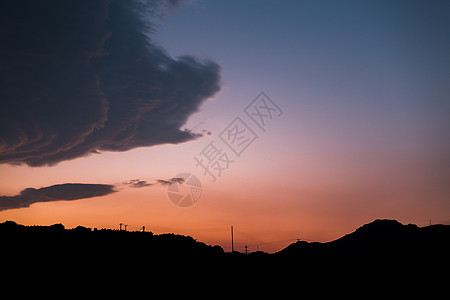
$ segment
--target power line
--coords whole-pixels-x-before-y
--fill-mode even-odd
[[[244,236],[248,239],[252,240],[259,243],[259,244],[263,244],[266,242],[254,236],[239,229],[236,229],[235,227],[236,232],[239,234]]]
[[[237,242],[239,248],[243,246],[245,253],[248,253],[249,248],[254,247],[258,252],[262,246],[270,245],[290,242],[294,242],[299,240],[298,238],[294,238],[281,240],[271,241],[263,240],[236,227],[232,225],[228,227],[231,237],[231,252],[235,251],[235,239],[237,235]],[[119,223],[119,231],[130,229],[131,231],[135,231],[146,232],[146,226],[137,227],[123,223]],[[218,233],[227,231],[227,227],[211,227],[209,228],[201,228],[197,233],[203,233],[207,232],[212,233]]]
[[[247,242],[244,247],[245,251],[249,252],[248,251],[248,240],[253,241],[251,244],[255,245],[256,251],[259,251],[259,247],[263,245],[267,245],[284,243],[297,241],[299,240],[298,238],[294,238],[282,240],[270,241],[265,241],[260,239],[233,226],[232,227],[232,232],[233,230],[232,236],[232,251],[234,251],[234,235],[233,233],[236,232],[239,240],[239,236],[243,236],[243,237],[247,238]],[[242,246],[242,243],[238,243],[241,244]]]

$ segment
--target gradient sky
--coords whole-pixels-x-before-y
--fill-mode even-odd
[[[359,226],[378,218],[391,218],[423,226],[433,223],[450,224],[450,7],[449,1],[260,1],[198,0],[180,4],[154,21],[157,25],[149,38],[173,58],[189,55],[216,63],[221,69],[221,90],[200,106],[200,111],[191,114],[181,129],[212,133],[187,142],[140,147],[124,152],[107,152],[64,161],[52,166],[0,165],[0,194],[6,196],[16,195],[26,188],[39,188],[65,183],[86,183],[115,185],[116,193],[82,200],[34,203],[27,207],[0,211],[0,221],[11,220],[27,225],[62,223],[67,227],[83,226],[103,228],[118,228],[119,223],[127,223],[129,229],[136,230],[144,226],[155,233],[171,232],[189,235],[203,242],[221,245],[226,251],[230,250],[230,224],[235,228],[235,249],[242,251],[245,244],[251,250],[276,251],[298,238],[310,241],[329,241],[352,231]],[[151,181],[170,178],[181,172],[193,173],[202,181],[203,194],[195,205],[183,209],[169,202],[165,186],[156,184],[148,187],[132,188],[122,183],[134,179]],[[235,162],[214,182],[197,167],[194,159],[211,141],[223,148]],[[259,137],[239,157],[233,156],[218,136],[236,116],[241,118]],[[272,120],[264,133],[245,114],[244,109],[263,90],[284,112]]]

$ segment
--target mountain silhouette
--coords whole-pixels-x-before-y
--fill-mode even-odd
[[[368,224],[365,224],[353,232],[333,241],[324,243],[299,241],[288,246],[275,254],[282,257],[289,257],[306,259],[315,258],[356,258],[366,260],[403,260],[412,259],[416,260],[421,259],[447,259],[448,253],[450,253],[450,226],[446,225],[434,225],[421,228],[413,224],[404,225],[395,220],[378,219]]]

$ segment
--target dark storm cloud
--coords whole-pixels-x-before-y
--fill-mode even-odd
[[[107,195],[115,192],[113,185],[99,184],[64,183],[38,189],[32,188],[28,188],[21,191],[19,195],[11,196],[0,196],[0,211],[9,209],[29,207],[31,204],[39,202],[47,202],[64,200],[69,201],[89,198]]]
[[[198,110],[200,105],[220,89],[220,67],[212,61],[200,61],[193,57],[187,56],[174,59],[152,43],[147,34],[155,29],[148,19],[163,15],[165,10],[175,8],[181,1],[118,1],[84,0],[80,1],[54,0],[50,1],[10,1],[3,3],[0,12],[0,35],[2,39],[0,49],[0,163],[25,164],[32,166],[48,165],[103,151],[124,151],[139,147],[171,143],[175,144],[191,140],[202,135],[188,130],[180,130],[190,115]]]

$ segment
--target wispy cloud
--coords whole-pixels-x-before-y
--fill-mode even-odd
[[[165,185],[170,185],[176,183],[183,183],[185,179],[183,178],[179,178],[175,177],[173,178],[165,180],[163,179],[159,179],[156,181],[160,184]]]
[[[158,179],[151,181],[136,179],[131,180],[122,182],[122,184],[126,185],[133,188],[139,188],[152,186],[157,185],[170,185],[176,183],[183,183],[185,179],[181,178],[179,178],[173,177],[175,178],[165,179]]]
[[[133,188],[139,188],[146,187],[154,185],[154,183],[150,183],[147,181],[138,179],[135,179],[131,180],[122,182],[122,184],[126,185]]]

